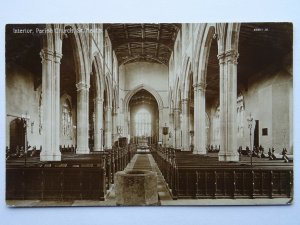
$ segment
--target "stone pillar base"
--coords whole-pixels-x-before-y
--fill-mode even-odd
[[[90,152],[89,148],[77,148],[76,150],[76,154],[89,154]]]
[[[106,131],[105,140],[106,140],[105,143],[106,143],[105,146],[106,149],[111,149],[112,147],[112,133],[110,131]]]
[[[204,155],[206,155],[206,152],[202,151],[193,151],[193,154]]]
[[[103,151],[103,149],[101,148],[94,148],[94,151]]]
[[[183,151],[189,151],[191,150],[187,147],[184,147],[180,150]]]
[[[218,156],[220,162],[221,161],[239,161],[239,155],[236,154],[224,155],[223,154]]]
[[[45,155],[41,154],[40,157],[40,161],[61,161],[61,154],[51,155]]]

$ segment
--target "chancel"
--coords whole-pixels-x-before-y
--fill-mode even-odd
[[[11,24],[6,26],[6,197],[7,205],[22,206],[58,206],[157,205],[256,204],[289,204],[293,198],[293,29],[291,23],[172,23],[142,23],[116,24]]]

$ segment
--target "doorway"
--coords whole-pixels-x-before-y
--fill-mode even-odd
[[[10,149],[14,151],[18,145],[20,147],[23,146],[24,148],[25,144],[25,125],[26,127],[25,121],[19,118],[15,118],[17,119],[12,120],[10,124]]]

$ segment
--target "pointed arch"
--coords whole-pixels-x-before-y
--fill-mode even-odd
[[[163,102],[161,97],[157,91],[150,87],[146,85],[142,84],[140,85],[139,85],[129,92],[127,94],[125,97],[124,102],[125,100],[125,112],[128,112],[129,104],[130,100],[134,94],[135,94],[139,91],[143,89],[147,91],[153,95],[157,102],[158,106],[158,110],[162,110],[163,108]]]
[[[61,33],[60,35],[71,39],[72,46],[74,54],[74,60],[76,68],[76,83],[90,84],[90,73],[91,69],[90,67],[90,63],[87,44],[86,41],[86,36],[85,38],[84,32],[72,32],[71,34],[67,34]],[[62,29],[66,29],[69,27],[74,30],[77,31],[75,30],[81,29],[81,25],[75,24],[64,24]]]
[[[168,100],[169,104],[169,113],[172,113],[172,110],[174,106],[173,101],[173,92],[171,88],[169,88],[169,102]]]
[[[224,53],[225,51],[226,45],[225,41],[226,39],[226,35],[228,24],[226,23],[217,23],[216,26],[216,31],[218,43],[218,53],[219,55]]]
[[[95,53],[93,57],[92,66],[94,66],[95,69],[94,80],[96,84],[95,86],[96,88],[96,96],[101,99],[103,99],[103,94],[104,86],[103,75],[101,63],[101,60],[99,56],[99,53]],[[91,80],[90,82],[92,82]]]
[[[203,43],[203,39],[204,39],[207,28],[208,27],[212,25],[208,24],[201,24],[195,39],[197,41],[196,43],[195,50],[193,58],[194,58],[193,71],[194,71],[193,78],[194,83],[195,85],[198,80],[198,73],[199,75],[198,68],[199,62],[201,58],[201,54],[200,54]]]
[[[116,85],[113,91],[113,97],[112,101],[113,105],[112,105],[115,109],[115,111],[118,107],[119,109],[119,103],[118,92],[118,88]]]
[[[198,65],[196,65],[197,71],[197,80],[193,82],[202,83],[204,83],[205,85],[206,81],[207,67],[209,58],[210,49],[212,40],[213,40],[215,32],[215,26],[211,25],[208,25],[204,31],[203,37],[200,48]]]
[[[107,77],[109,76],[105,76],[105,88],[104,88],[106,91],[107,99],[103,99],[105,100],[104,101],[106,100],[107,104],[108,107],[112,107],[112,86],[109,78]]]
[[[184,64],[183,71],[184,77],[182,86],[183,96],[182,94],[183,99],[188,99],[189,95],[190,80],[190,76],[192,76],[192,66],[191,61],[189,56],[188,59],[187,57]]]
[[[239,38],[240,28],[241,24],[239,23],[229,23],[228,26],[227,30],[226,43],[226,51],[235,50],[237,53],[238,51],[238,46]]]
[[[98,84],[99,90],[99,96],[102,100],[104,97],[105,81],[105,77],[103,72],[102,63],[101,57],[99,52],[98,52],[94,54],[95,61],[95,65],[97,69],[98,78],[99,86]]]
[[[91,79],[90,77],[90,86],[89,84],[90,88],[92,86],[92,82],[94,83],[95,87],[95,92],[96,90],[95,97],[99,97],[100,95],[100,88],[99,75],[98,71],[99,71],[97,67],[96,59],[94,58],[92,62],[91,76],[94,78]],[[92,72],[94,71],[95,73]]]
[[[174,88],[175,88],[174,91],[175,95],[174,96],[174,105],[175,103],[174,108],[178,109],[179,108],[180,108],[181,93],[179,77],[177,77],[176,82]]]

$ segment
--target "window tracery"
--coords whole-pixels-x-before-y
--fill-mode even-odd
[[[63,136],[71,137],[72,135],[72,116],[70,104],[69,105],[68,100],[66,100],[63,105],[62,110],[62,130]]]
[[[136,135],[139,136],[150,136],[151,134],[151,116],[149,112],[144,109],[142,109],[136,114],[135,118],[136,130]]]

